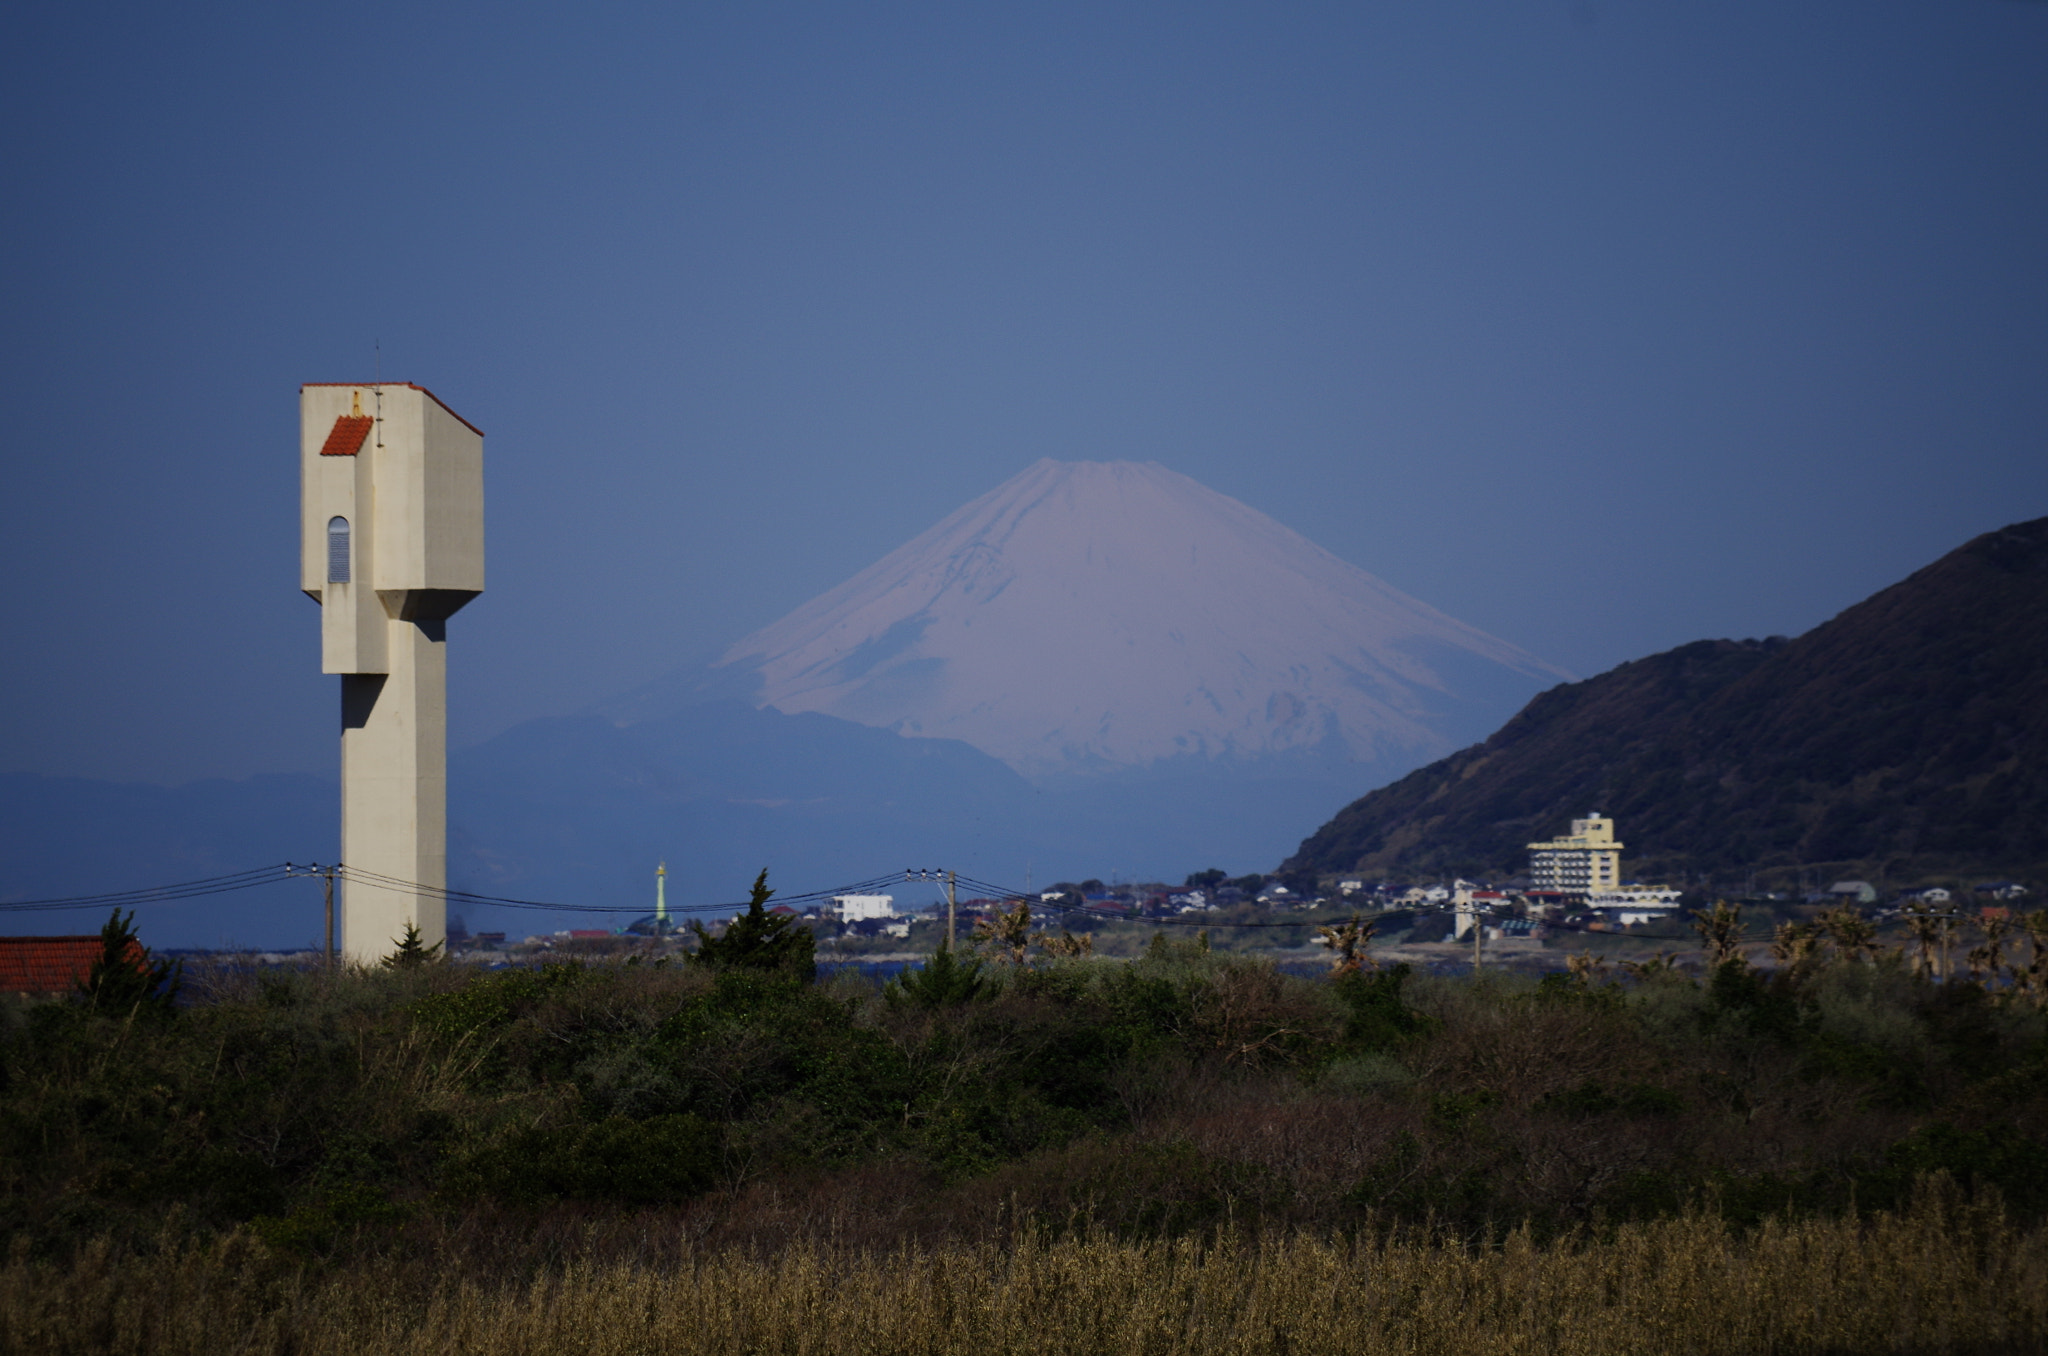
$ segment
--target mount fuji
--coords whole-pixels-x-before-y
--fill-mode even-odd
[[[1353,766],[1352,780],[1378,773],[1389,779],[1488,734],[1537,691],[1571,675],[1407,596],[1253,509],[1156,463],[1045,461],[967,505],[834,589],[730,647],[715,667],[756,705],[789,714],[817,713],[913,737],[961,740],[1039,783],[1196,761],[1235,763],[1301,756]]]

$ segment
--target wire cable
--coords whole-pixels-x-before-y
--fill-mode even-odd
[[[118,908],[196,898],[248,889],[292,878],[290,864],[280,864],[199,880],[88,895],[0,902],[0,912],[26,912]]]
[[[99,894],[0,902],[0,913],[115,909],[205,897],[332,873],[336,878],[375,888],[467,905],[563,913],[611,915],[650,913],[645,904],[615,906],[523,899],[427,885],[344,864],[326,867],[286,863],[196,880]],[[985,900],[1029,902],[1037,912],[1108,922],[1211,929],[1307,929],[1327,925],[1325,921],[1306,919],[1229,920],[1182,915],[1160,916],[1045,900],[1043,895],[952,872],[951,880],[956,890],[965,887]],[[909,883],[938,883],[949,874],[929,868],[915,869],[828,888],[773,895],[777,904],[790,907],[823,902],[838,896],[872,893]],[[1611,932],[1585,924],[1559,920],[1540,924],[1547,930],[1630,937],[1647,940],[1693,941],[1686,933]],[[715,914],[745,910],[745,901],[670,905],[669,912],[676,914]],[[1381,917],[1404,909],[1379,910]]]
[[[426,885],[343,864],[339,871],[342,879],[382,889],[463,904],[558,912],[601,914],[648,914],[652,910],[645,904],[615,906],[520,899]],[[826,900],[839,895],[866,893],[896,882],[897,877],[885,876],[845,885],[787,894],[776,893],[772,896],[777,904],[790,906]],[[669,913],[713,913],[745,910],[747,902],[721,902],[705,904],[669,904]]]

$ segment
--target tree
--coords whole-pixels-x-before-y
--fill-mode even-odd
[[[1821,914],[1819,922],[1843,959],[1854,961],[1875,959],[1876,949],[1876,928],[1851,904],[1845,902]]]
[[[443,945],[437,942],[431,946],[424,946],[417,925],[408,921],[403,937],[399,939],[396,950],[380,962],[383,967],[393,969],[411,969],[441,959]]]
[[[1776,928],[1770,947],[1773,957],[1785,966],[1787,970],[1795,973],[1810,967],[1819,959],[1820,931],[1815,924],[1808,922],[1783,922]]]
[[[764,906],[775,892],[765,885],[767,870],[764,866],[752,886],[747,912],[734,919],[721,935],[714,936],[697,920],[690,924],[698,942],[693,961],[714,969],[745,969],[787,973],[809,981],[815,977],[815,936],[792,915],[770,915]]]
[[[1679,974],[1675,952],[1659,951],[1642,960],[1620,960],[1621,967],[1638,981],[1646,981]]]
[[[1094,949],[1094,937],[1090,931],[1077,935],[1062,927],[1059,938],[1043,938],[1039,944],[1042,953],[1051,958],[1081,958],[1092,956]]]
[[[1924,902],[1915,902],[1903,910],[1913,948],[1912,963],[1915,974],[1930,975],[1937,969],[1936,960],[1944,932],[1945,919]]]
[[[1967,958],[1974,979],[1983,975],[1987,982],[1996,983],[2006,963],[2006,940],[2013,929],[2012,918],[2002,913],[1986,912],[1975,921],[1985,940],[1982,946],[1970,949]]]
[[[2048,910],[2036,910],[2019,919],[2019,925],[2031,948],[2030,962],[2024,967],[2014,964],[2015,988],[2037,1007],[2048,1007]]]
[[[133,910],[125,916],[116,908],[100,935],[101,949],[78,988],[93,1010],[112,1015],[147,1013],[167,1016],[175,1010],[175,998],[182,979],[182,962],[152,960],[132,929]]]
[[[1348,924],[1319,927],[1318,944],[1332,951],[1333,977],[1354,975],[1364,968],[1378,968],[1370,954],[1369,945],[1376,928],[1376,923],[1365,921],[1359,914],[1355,914]]]
[[[1225,883],[1228,875],[1218,867],[1188,874],[1183,888],[1208,890]]]
[[[883,994],[885,1001],[892,1009],[910,1006],[930,1011],[966,1003],[985,994],[989,983],[981,976],[982,962],[978,957],[957,958],[952,952],[942,949],[934,953],[920,969],[908,969],[884,985]]]
[[[977,948],[988,952],[992,958],[1015,965],[1026,964],[1030,942],[1031,911],[1028,902],[1018,899],[1012,908],[994,913],[976,924],[972,939]]]
[[[1567,969],[1570,983],[1580,987],[1588,987],[1596,980],[1604,980],[1608,972],[1606,959],[1589,948],[1567,958]]]
[[[1742,923],[1740,905],[1717,900],[1710,910],[1695,911],[1691,914],[1693,927],[1700,937],[1709,969],[1729,963],[1743,961],[1742,945],[1747,927]]]

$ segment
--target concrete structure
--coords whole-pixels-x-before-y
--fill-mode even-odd
[[[1573,821],[1568,837],[1529,844],[1531,888],[1583,895],[1620,886],[1619,852],[1624,845],[1615,840],[1613,821],[1596,813]]]
[[[832,897],[832,903],[839,918],[844,924],[873,919],[889,919],[895,916],[892,895],[880,894],[876,895],[841,895]]]
[[[1616,889],[1590,892],[1586,901],[1589,907],[1606,915],[1623,926],[1659,921],[1671,917],[1679,908],[1683,897],[1681,891],[1667,886],[1644,886],[1630,885]]]
[[[482,434],[418,385],[314,383],[301,387],[302,549],[301,588],[322,606],[322,672],[341,675],[341,857],[344,868],[340,950],[350,961],[369,961],[389,954],[410,923],[430,947],[445,938],[446,828],[445,620],[483,590]]]

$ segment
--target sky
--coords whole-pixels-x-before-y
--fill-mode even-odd
[[[298,383],[384,379],[422,383],[486,433],[489,591],[450,623],[451,735],[458,748],[531,718],[574,711],[705,658],[840,581],[1038,458],[1155,460],[1258,509],[1427,603],[1582,675],[1699,637],[1798,634],[1980,533],[2048,510],[2048,4],[2025,0],[1657,5],[1620,0],[1242,5],[577,5],[142,6],[19,0],[0,13],[0,388],[9,445],[0,503],[1,770],[155,783],[335,769],[336,679],[320,675],[318,608],[296,591]]]

